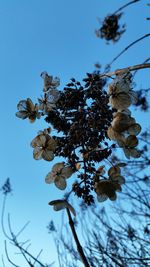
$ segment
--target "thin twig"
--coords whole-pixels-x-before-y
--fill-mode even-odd
[[[73,236],[75,242],[77,247],[78,252],[80,256],[85,267],[90,267],[90,266],[85,255],[82,247],[78,238],[74,225],[74,223],[71,216],[69,209],[67,207],[66,211],[67,209],[68,220],[69,218],[69,223]]]
[[[117,55],[108,65],[110,65],[108,66],[113,65],[111,64],[115,61],[125,52],[131,47],[135,44],[144,39],[150,36],[150,33],[146,34],[143,36],[139,38],[130,44]]]
[[[112,14],[115,14],[119,12],[123,9],[132,4],[140,1],[141,0],[134,0],[130,2],[129,2],[121,7]]]
[[[7,248],[6,239],[5,242],[5,253],[8,260],[13,266],[18,267],[20,267],[13,262],[12,261],[9,257],[8,250],[7,252]]]

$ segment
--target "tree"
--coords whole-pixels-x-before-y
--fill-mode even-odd
[[[148,103],[145,95],[149,93],[149,89],[140,89],[136,94],[133,85],[133,78],[138,70],[150,68],[149,59],[145,59],[144,63],[115,70],[111,70],[111,65],[115,61],[125,52],[134,45],[144,39],[150,36],[149,32],[131,43],[116,56],[107,67],[103,74],[99,69],[90,74],[88,72],[82,83],[73,78],[65,87],[63,91],[57,90],[60,83],[59,78],[51,76],[44,72],[40,75],[44,80],[44,94],[43,98],[38,99],[38,103],[34,104],[31,99],[21,100],[18,104],[18,108],[17,117],[24,119],[28,118],[32,123],[43,116],[50,127],[39,132],[37,136],[32,140],[33,154],[34,160],[43,159],[47,161],[51,161],[56,157],[63,157],[63,161],[56,163],[53,167],[51,172],[47,174],[45,181],[49,184],[54,182],[58,189],[63,190],[67,188],[67,179],[76,174],[77,178],[73,183],[71,191],[61,199],[50,201],[50,205],[54,206],[54,210],[66,209],[74,239],[81,259],[85,266],[119,266],[128,266],[133,263],[135,265],[148,266],[149,260],[147,248],[145,250],[145,244],[149,244],[148,237],[149,231],[147,219],[149,212],[148,192],[146,182],[150,179],[147,174],[138,175],[137,173],[147,169],[149,165],[148,154],[148,140],[149,134],[148,130],[137,137],[141,131],[141,126],[131,114],[129,108],[133,103],[136,107],[140,107],[144,110],[148,110]],[[101,236],[97,233],[99,225],[95,224],[94,218],[89,229],[87,223],[84,230],[86,234],[90,233],[87,238],[86,244],[87,250],[87,255],[81,245],[75,229],[74,223],[70,211],[75,215],[75,210],[69,202],[69,199],[73,193],[85,203],[93,208],[86,208],[101,222],[104,229]],[[100,28],[96,32],[97,36],[105,39],[109,41],[117,42],[125,31],[125,25],[119,28],[119,23],[122,13],[119,13],[122,9],[134,3],[139,2],[139,1],[132,1],[105,18]],[[95,196],[97,196],[98,201],[102,202],[108,199],[114,201],[117,197],[117,192],[122,192],[122,186],[124,190],[122,194],[123,198],[119,195],[120,202],[119,207],[116,208],[117,218],[116,222],[109,222],[106,211],[103,208],[100,215],[94,206]],[[137,226],[143,223],[143,233],[133,226],[134,217],[140,214],[136,222]],[[118,149],[124,152],[126,159],[120,160]],[[77,266],[73,263],[69,263],[67,258],[63,266]],[[123,202],[129,200],[129,205],[127,209],[123,209]],[[78,258],[72,246],[71,254],[77,260]],[[68,250],[67,243],[63,236],[62,243]],[[57,135],[50,136],[54,129],[57,130]],[[127,223],[131,215],[133,217],[131,223]],[[136,149],[140,139],[141,148]],[[125,246],[127,241],[129,242],[129,247]],[[137,211],[132,210],[135,206]],[[61,261],[63,258],[65,254],[61,256]],[[96,230],[91,230],[94,226]],[[122,233],[125,229],[126,234]]]

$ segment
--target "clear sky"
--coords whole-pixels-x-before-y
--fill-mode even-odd
[[[127,30],[118,43],[114,45],[106,45],[105,41],[96,38],[94,31],[99,27],[97,17],[104,18],[105,15],[114,11],[119,7],[118,3],[122,5],[128,1],[106,0],[108,1],[96,0],[25,0],[0,0],[0,85],[1,103],[0,108],[1,120],[0,143],[1,150],[0,159],[1,164],[0,183],[1,185],[7,177],[10,177],[13,189],[13,194],[9,198],[6,209],[11,213],[13,231],[18,231],[29,219],[31,223],[21,237],[23,241],[30,238],[32,244],[31,249],[37,254],[42,247],[44,251],[41,258],[45,262],[51,262],[56,260],[56,255],[54,245],[47,232],[46,226],[51,219],[55,221],[57,225],[61,225],[60,218],[60,214],[53,211],[47,204],[51,200],[64,196],[61,191],[55,189],[54,185],[48,186],[44,181],[44,177],[51,170],[52,163],[42,161],[35,161],[32,156],[32,149],[30,145],[31,140],[36,136],[37,132],[48,125],[40,120],[31,125],[27,120],[22,121],[15,117],[16,107],[17,103],[22,99],[29,97],[35,101],[42,93],[43,81],[40,77],[41,72],[46,70],[50,74],[60,77],[62,86],[59,89],[73,77],[81,80],[87,72],[93,71],[94,67],[94,63],[99,62],[104,66],[108,63],[124,48],[130,43],[149,31],[149,22],[144,18],[149,17],[150,7],[146,7],[147,1],[142,1],[125,9],[125,14],[122,18],[122,23],[126,22]],[[149,55],[150,40],[146,39],[133,47],[116,61],[112,66],[112,70],[131,65],[142,63]],[[141,85],[143,88],[148,87],[147,83],[149,70],[145,70],[137,74],[137,90]],[[3,239],[0,232],[0,257],[4,252]],[[12,259],[19,260],[19,256],[12,254]],[[143,121],[148,117],[140,117],[139,120]],[[2,197],[0,194],[0,207],[1,209]],[[21,259],[17,263],[21,265]]]

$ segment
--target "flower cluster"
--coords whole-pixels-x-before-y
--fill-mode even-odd
[[[42,131],[40,131],[38,135],[32,140],[31,145],[34,149],[33,151],[33,155],[34,159],[38,160],[43,158],[44,160],[49,161],[53,160],[54,158],[54,153],[56,149],[57,143],[49,134],[50,132],[50,128],[49,128]]]
[[[100,166],[97,171],[96,165],[106,159],[111,155],[113,146],[106,142],[108,138],[117,142],[124,152],[127,158],[133,157],[138,158],[140,154],[136,147],[138,143],[137,136],[142,129],[132,116],[128,108],[136,99],[136,95],[132,88],[132,78],[129,71],[118,74],[109,87],[108,95],[104,88],[107,81],[98,74],[87,74],[82,83],[73,78],[65,87],[63,91],[56,89],[60,84],[59,78],[51,76],[44,72],[40,75],[44,79],[43,97],[38,99],[38,103],[34,104],[30,98],[20,101],[17,107],[18,109],[16,116],[23,119],[29,118],[32,122],[44,115],[46,122],[52,126],[39,132],[37,136],[32,140],[31,145],[33,149],[33,156],[35,160],[43,159],[47,161],[51,161],[57,157],[62,157],[65,161],[54,164],[51,170],[47,175],[44,181],[48,184],[54,183],[57,188],[61,190],[65,190],[67,186],[67,179],[71,177],[77,172],[77,180],[73,183],[71,191],[89,205],[94,202],[93,191],[95,191],[99,201],[103,201],[107,199],[115,200],[117,191],[121,192],[121,187],[125,180],[121,173],[120,168],[123,164],[112,166],[108,172],[108,178],[104,177],[104,166]],[[49,204],[54,206],[55,210],[69,207],[63,199]],[[57,136],[51,136],[51,128],[57,132]],[[112,112],[115,108],[116,112]]]
[[[49,184],[53,183],[54,182],[57,188],[61,189],[59,190],[63,190],[65,189],[67,185],[66,180],[68,178],[72,175],[74,171],[73,170],[70,166],[65,166],[64,162],[60,162],[62,163],[57,163],[52,167],[52,171],[48,173],[48,174],[45,179],[45,182]]]
[[[113,115],[113,119],[111,125],[108,129],[107,133],[109,138],[112,140],[116,141],[118,143],[119,147],[122,147],[126,157],[129,158],[131,157],[136,158],[140,157],[140,152],[135,148],[138,144],[138,140],[136,136],[140,133],[141,129],[141,126],[137,123],[133,117],[131,117],[131,113],[129,109],[128,108],[132,103],[136,101],[136,94],[132,89],[132,77],[129,71],[128,70],[123,73],[117,75],[112,84],[109,85],[109,89],[108,93],[110,96],[110,103],[113,108],[117,110]]]
[[[107,41],[113,40],[111,41],[115,42],[118,41],[123,33],[125,32],[125,24],[120,27],[119,24],[119,19],[121,18],[122,14],[123,13],[118,13],[120,14],[116,14],[108,15],[104,20],[101,27],[97,30],[96,29],[96,33],[97,37],[102,38],[103,38]]]
[[[41,115],[39,111],[39,108],[37,104],[34,105],[31,99],[29,98],[26,99],[28,100],[22,100],[18,103],[17,107],[18,111],[16,114],[17,117],[23,119],[24,119],[28,118],[30,122],[34,122],[36,119],[37,117],[38,119],[42,116]]]
[[[108,198],[113,201],[116,200],[117,197],[116,192],[122,192],[121,185],[125,183],[125,180],[123,176],[121,176],[121,171],[120,167],[124,166],[125,165],[121,163],[112,167],[108,170],[108,179],[100,179],[99,178],[104,172],[102,168],[100,172],[96,173],[98,177],[96,177],[95,181],[95,190],[97,194],[97,198],[99,202],[102,202],[108,199]],[[97,178],[100,180],[97,181]]]

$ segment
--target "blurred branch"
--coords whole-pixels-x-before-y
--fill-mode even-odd
[[[69,209],[67,207],[66,211],[67,209],[68,220],[69,218],[69,223],[73,236],[75,242],[77,247],[78,252],[80,256],[85,267],[90,267],[90,266],[85,255],[82,247],[78,238],[74,225],[74,223],[71,216]]]
[[[140,41],[150,36],[150,33],[149,33],[147,34],[146,34],[143,36],[139,38],[130,44],[117,55],[112,61],[108,64],[109,66],[113,64],[111,63],[113,63],[124,53],[131,47]]]
[[[128,6],[132,4],[140,1],[141,0],[134,0],[130,2],[129,2],[121,7],[112,14],[115,14],[119,12]]]

